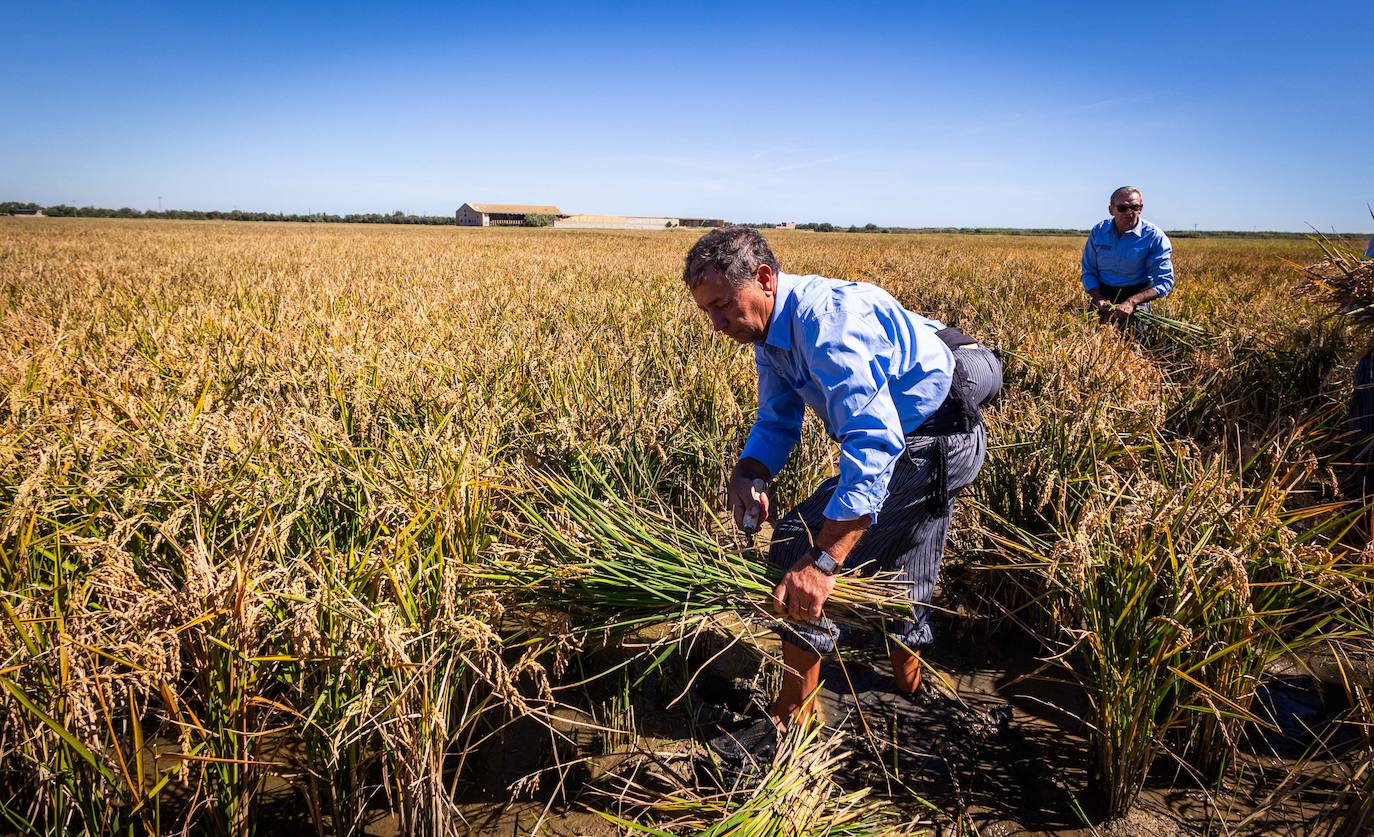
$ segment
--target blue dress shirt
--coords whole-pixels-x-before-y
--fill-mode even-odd
[[[1374,259],[1374,237],[1371,237],[1364,257]]]
[[[1081,279],[1084,289],[1090,292],[1104,285],[1114,287],[1127,287],[1148,282],[1163,298],[1173,289],[1174,275],[1171,259],[1172,245],[1164,232],[1154,225],[1142,219],[1134,227],[1123,234],[1117,234],[1112,217],[1093,227],[1084,248]]]
[[[801,276],[779,273],[774,305],[765,339],[755,343],[759,412],[740,457],[756,458],[774,475],[780,471],[800,437],[805,405],[809,405],[821,418],[830,437],[840,443],[839,483],[823,514],[829,519],[848,520],[868,515],[875,520],[887,495],[892,472],[905,447],[904,436],[919,427],[943,402],[951,386],[954,363],[952,353],[935,334],[945,326],[904,309],[890,294],[875,285],[840,281],[813,275]]]

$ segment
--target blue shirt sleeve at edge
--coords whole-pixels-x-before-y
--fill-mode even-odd
[[[1171,259],[1172,247],[1168,237],[1162,233],[1157,233],[1157,238],[1148,258],[1147,273],[1153,287],[1159,294],[1161,298],[1168,295],[1174,286],[1174,273]]]

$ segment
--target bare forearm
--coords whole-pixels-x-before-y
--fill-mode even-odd
[[[1160,297],[1158,290],[1153,287],[1150,287],[1133,295],[1127,299],[1134,307],[1144,303],[1149,302]]]
[[[816,549],[827,552],[842,564],[855,547],[870,524],[871,518],[865,515],[851,520],[840,520],[824,519],[822,526],[815,543]]]

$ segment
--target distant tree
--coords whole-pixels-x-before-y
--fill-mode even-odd
[[[545,227],[552,226],[556,219],[554,215],[533,213],[524,215],[523,224],[529,227]]]
[[[872,223],[867,223],[863,228],[864,231],[876,231],[880,229],[876,224]]]

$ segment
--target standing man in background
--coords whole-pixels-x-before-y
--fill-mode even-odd
[[[1165,296],[1173,289],[1174,281],[1170,241],[1162,230],[1142,218],[1143,200],[1140,190],[1132,186],[1121,186],[1111,194],[1108,207],[1111,217],[1092,228],[1084,248],[1081,264],[1081,282],[1090,299],[1090,307],[1098,312],[1102,322],[1115,322],[1123,326],[1136,311],[1149,312],[1151,301]]]

